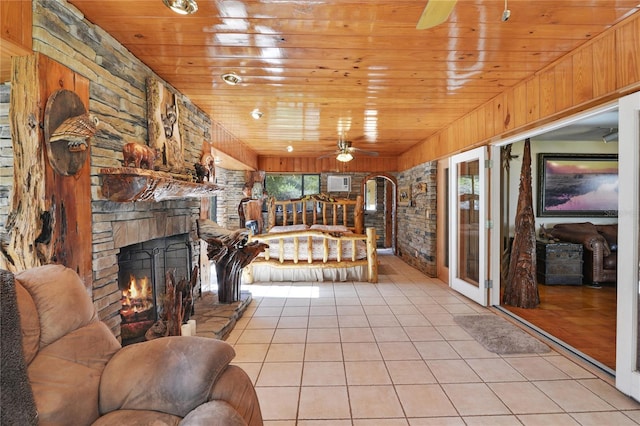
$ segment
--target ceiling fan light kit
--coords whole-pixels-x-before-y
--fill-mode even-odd
[[[352,160],[354,158],[352,154],[348,152],[342,152],[337,155],[336,160],[340,161],[341,162],[348,162]]]
[[[195,0],[163,0],[163,3],[169,8],[176,13],[183,15],[193,14],[198,11],[198,6]]]

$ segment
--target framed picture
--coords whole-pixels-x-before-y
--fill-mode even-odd
[[[617,217],[618,213],[618,154],[554,154],[540,153],[538,157],[538,195],[537,212],[540,217],[573,217],[577,216],[592,217],[604,216]]]
[[[398,187],[398,205],[401,206],[410,206],[411,204],[411,187],[409,186],[400,186],[402,187]]]

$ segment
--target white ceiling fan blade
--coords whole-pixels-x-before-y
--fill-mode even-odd
[[[372,151],[368,151],[361,149],[353,147],[350,147],[348,150],[351,152],[365,155],[372,156],[377,156],[379,155],[378,152]]]
[[[438,25],[446,21],[453,9],[457,0],[429,0],[419,19],[416,29],[422,30],[423,29],[427,29]]]

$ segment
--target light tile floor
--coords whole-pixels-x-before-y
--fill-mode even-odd
[[[618,392],[608,381],[558,352],[501,356],[487,351],[454,322],[453,315],[488,311],[449,289],[440,281],[428,277],[391,255],[380,255],[382,273],[378,284],[346,282],[342,283],[259,283],[245,287],[253,292],[253,301],[227,339],[238,353],[233,363],[244,368],[255,384],[266,426],[298,426],[502,425],[640,425],[640,404]]]

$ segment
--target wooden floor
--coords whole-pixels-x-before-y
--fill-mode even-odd
[[[538,285],[541,302],[537,309],[524,309],[503,305],[502,307],[608,367],[615,370],[616,320],[616,290],[614,285],[604,285],[600,288],[592,288],[585,286],[548,285]]]

